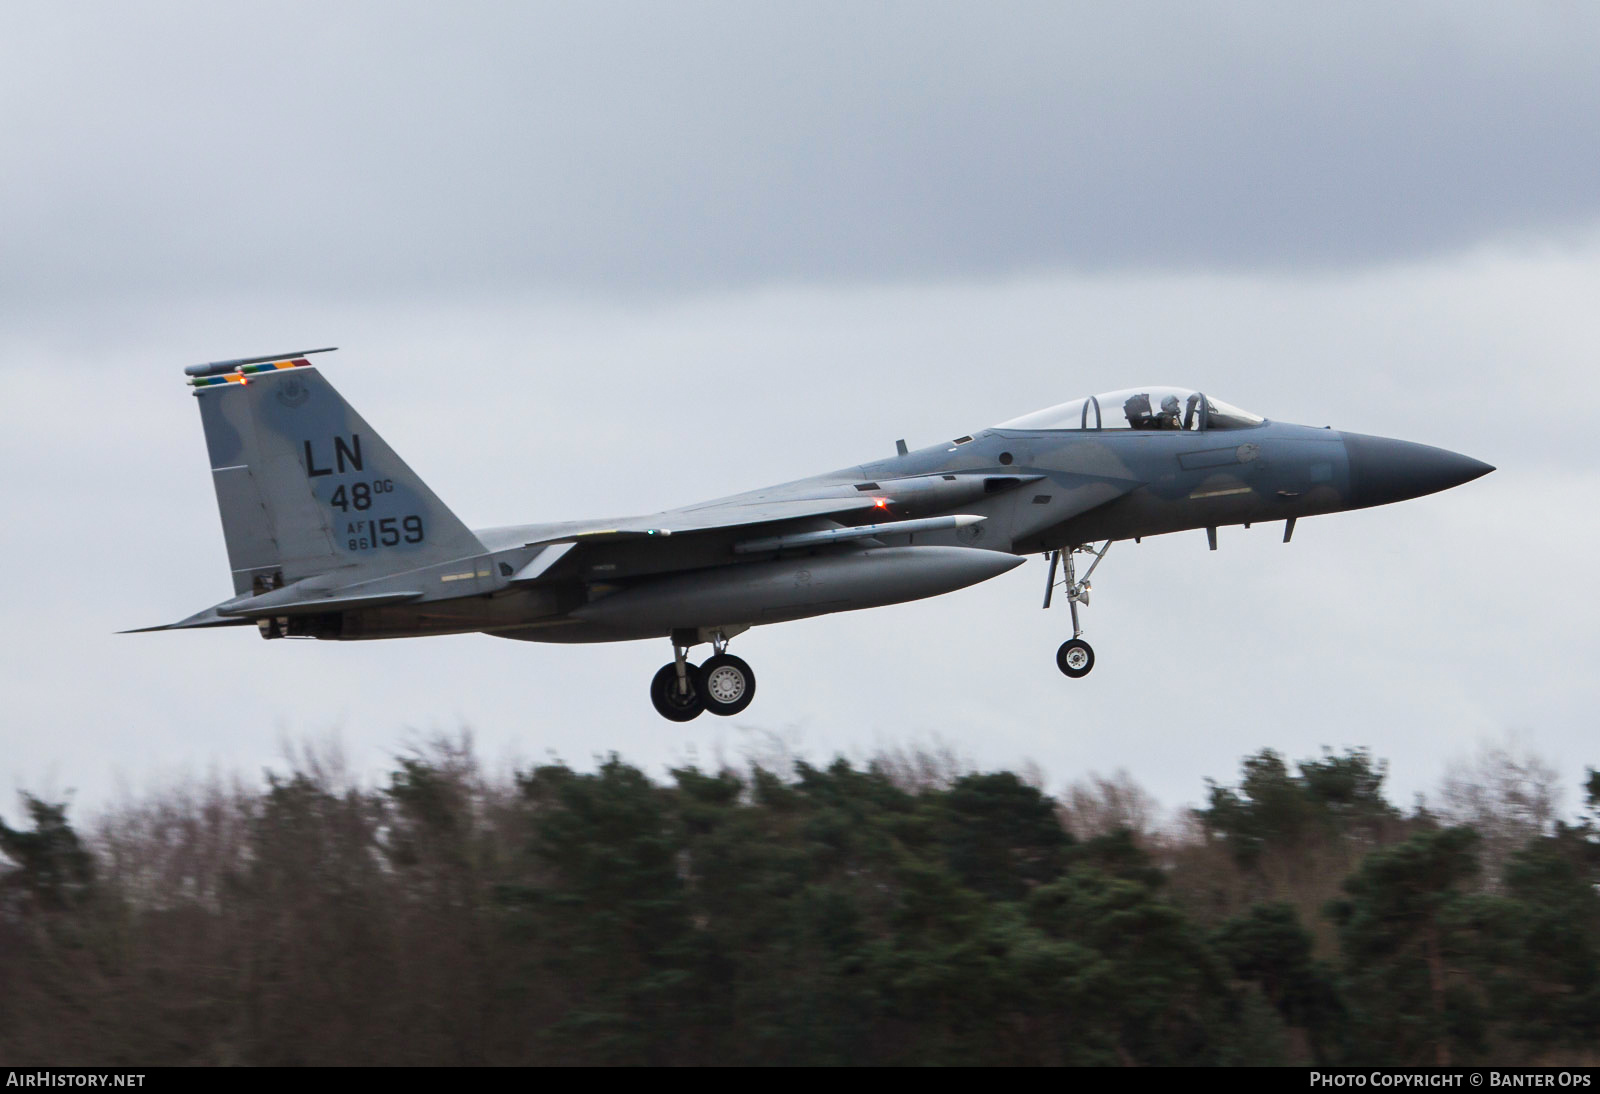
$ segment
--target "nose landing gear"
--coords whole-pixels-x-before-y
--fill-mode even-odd
[[[1091,591],[1090,576],[1109,551],[1112,542],[1108,540],[1098,549],[1083,544],[1050,552],[1048,557],[1050,562],[1043,607],[1049,609],[1057,583],[1056,577],[1059,565],[1065,563],[1065,578],[1061,585],[1065,589],[1073,626],[1073,638],[1059,646],[1056,656],[1056,663],[1061,672],[1071,678],[1080,678],[1087,675],[1093,668],[1095,659],[1092,647],[1081,638],[1083,631],[1079,618],[1079,605],[1089,605]],[[1093,556],[1094,560],[1085,572],[1081,581],[1076,578],[1076,557],[1079,553]]]
[[[753,700],[756,682],[754,672],[745,661],[726,652],[729,638],[745,629],[741,627],[710,630],[675,631],[672,636],[674,660],[661,668],[651,682],[650,692],[653,705],[662,716],[672,721],[687,722],[706,710],[718,716],[731,716],[742,712]],[[712,642],[714,654],[698,667],[688,662],[687,651],[691,646],[706,641]]]
[[[1094,663],[1094,655],[1091,645],[1080,639],[1072,639],[1062,644],[1058,649],[1056,656],[1057,666],[1062,673],[1072,678],[1080,678],[1086,675],[1092,670]]]

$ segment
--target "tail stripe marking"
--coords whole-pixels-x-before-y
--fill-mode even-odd
[[[237,366],[232,373],[192,378],[186,381],[196,388],[201,388],[232,383],[247,384],[250,375],[269,371],[299,367],[309,367],[311,362],[304,357],[267,363]]]

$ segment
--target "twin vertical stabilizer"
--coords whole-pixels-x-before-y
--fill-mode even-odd
[[[483,553],[482,544],[302,355],[277,358],[250,358],[191,367],[236,594],[261,593],[313,576],[342,571],[343,584]]]

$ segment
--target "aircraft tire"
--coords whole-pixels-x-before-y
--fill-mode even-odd
[[[730,716],[740,713],[749,706],[754,697],[756,684],[755,676],[749,665],[740,658],[727,654],[717,654],[705,661],[699,668],[705,709],[718,716]]]
[[[669,720],[677,722],[687,722],[699,716],[706,708],[700,670],[692,664],[686,665],[690,690],[688,696],[681,695],[677,686],[676,663],[668,663],[655,674],[650,686],[651,700],[658,713]]]
[[[1056,657],[1057,666],[1062,673],[1071,678],[1080,678],[1086,676],[1094,667],[1094,653],[1090,645],[1080,639],[1073,639],[1062,644],[1058,649]]]

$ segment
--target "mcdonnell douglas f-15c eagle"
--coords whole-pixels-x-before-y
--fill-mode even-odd
[[[668,637],[675,657],[650,682],[655,709],[674,721],[742,712],[754,697],[755,677],[747,663],[727,652],[728,641],[752,626],[909,601],[966,587],[1013,569],[1031,552],[1049,558],[1044,607],[1060,586],[1071,611],[1073,637],[1057,650],[1057,666],[1067,677],[1084,677],[1095,664],[1077,613],[1089,600],[1091,574],[1114,541],[1204,527],[1215,550],[1217,526],[1282,520],[1287,543],[1298,518],[1396,502],[1460,485],[1494,469],[1476,459],[1414,443],[1265,420],[1196,391],[1149,386],[1082,398],[913,452],[900,441],[895,456],[769,488],[642,517],[469,530],[305,359],[312,351],[195,365],[186,370],[198,400],[236,595],[178,623],[147,630],[256,625],[264,638],[366,639],[471,632],[538,642],[599,642]],[[698,667],[687,660],[687,650],[707,642],[715,652]]]

